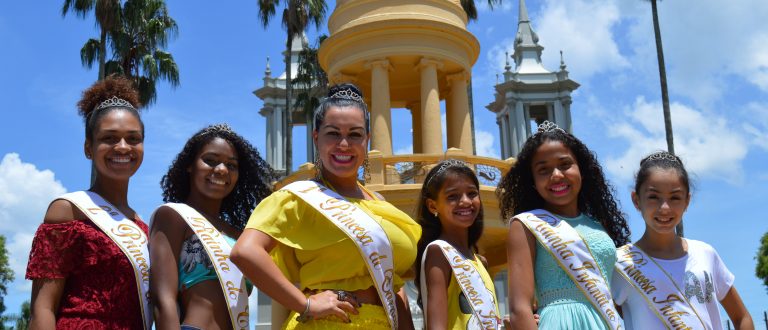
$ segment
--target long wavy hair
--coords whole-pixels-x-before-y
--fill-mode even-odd
[[[502,219],[509,219],[517,214],[535,209],[546,209],[546,202],[535,189],[532,168],[532,160],[539,147],[546,142],[553,141],[560,142],[574,154],[582,179],[582,185],[577,198],[579,211],[588,215],[597,220],[611,238],[616,246],[623,246],[629,242],[630,232],[624,215],[621,211],[613,195],[615,191],[606,180],[602,168],[594,154],[576,137],[559,129],[536,133],[527,139],[518,156],[516,164],[503,178],[497,188],[496,193],[500,202]]]
[[[417,302],[421,307],[422,301],[420,286],[421,270],[421,261],[428,245],[439,238],[443,229],[439,218],[430,212],[426,204],[427,199],[437,200],[439,193],[443,188],[444,184],[449,177],[454,176],[463,176],[470,179],[479,190],[480,186],[478,179],[473,170],[463,163],[455,160],[444,160],[439,163],[429,171],[424,181],[421,191],[417,208],[417,222],[422,228],[422,235],[417,245],[417,256],[415,264],[416,270],[416,277],[414,283],[419,288]],[[468,241],[470,248],[477,253],[477,243],[483,231],[483,207],[481,202],[478,214],[474,222],[468,229]]]
[[[252,210],[261,200],[271,194],[271,182],[276,179],[276,175],[266,161],[261,158],[257,150],[241,136],[234,132],[226,125],[211,125],[199,131],[190,138],[172,163],[167,173],[161,180],[164,201],[181,203],[185,202],[191,192],[190,174],[187,170],[195,161],[201,149],[208,143],[216,138],[220,138],[230,143],[237,152],[239,176],[233,191],[225,197],[221,204],[220,217],[230,225],[238,229],[243,229]]]

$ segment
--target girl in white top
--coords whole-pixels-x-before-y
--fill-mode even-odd
[[[675,228],[681,221],[690,201],[690,187],[688,174],[680,158],[670,153],[661,151],[650,155],[641,160],[632,197],[633,202],[645,221],[646,229],[641,239],[635,243],[626,245],[618,250],[618,260],[611,285],[615,303],[620,305],[626,329],[663,329],[668,328],[723,329],[723,323],[720,318],[717,302],[721,304],[737,329],[754,329],[754,324],[734,285],[734,276],[726,267],[715,250],[704,242],[682,238],[676,234]],[[670,295],[681,299],[669,299]]]

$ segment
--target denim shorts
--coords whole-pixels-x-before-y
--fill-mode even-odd
[[[203,329],[194,326],[188,325],[186,325],[182,324],[180,328],[182,330],[201,330]]]

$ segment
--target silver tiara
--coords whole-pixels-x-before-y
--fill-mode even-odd
[[[93,109],[96,111],[103,109],[114,107],[123,107],[132,109],[136,110],[136,108],[129,102],[123,99],[116,96],[114,96],[102,102]]]
[[[466,163],[460,160],[454,159],[446,159],[440,163],[439,167],[424,185],[428,186],[433,179],[449,168],[454,167],[467,167]]]
[[[681,163],[680,159],[676,156],[673,154],[666,151],[658,151],[653,153],[646,157],[644,161],[641,163],[645,163],[647,161],[668,161],[676,163]]]
[[[218,132],[224,132],[235,133],[232,129],[228,124],[224,123],[221,123],[217,124],[211,125],[203,129],[200,135],[204,135],[213,133]]]
[[[537,129],[537,133],[542,133],[555,131],[559,131],[565,133],[567,133],[565,131],[554,123],[547,120],[546,120],[540,124]]]
[[[338,91],[331,95],[330,96],[329,98],[334,99],[344,99],[353,100],[362,103],[364,103],[362,96],[351,89],[345,88]]]

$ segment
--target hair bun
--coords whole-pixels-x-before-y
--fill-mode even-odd
[[[135,90],[131,81],[123,77],[115,76],[111,76],[95,83],[83,92],[80,100],[77,104],[79,114],[85,118],[103,103],[111,99],[115,98],[128,103],[136,110],[141,106],[138,92]]]

